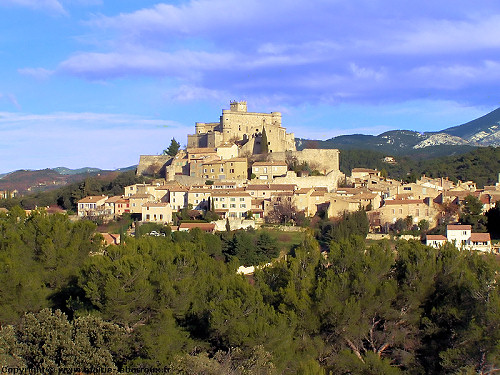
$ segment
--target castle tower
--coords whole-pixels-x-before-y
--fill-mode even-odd
[[[235,112],[247,112],[247,102],[245,101],[231,101],[230,104],[230,111]]]

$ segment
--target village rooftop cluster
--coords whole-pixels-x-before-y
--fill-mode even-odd
[[[228,222],[232,229],[256,227],[263,223],[276,221],[276,211],[280,209],[292,210],[310,218],[320,213],[331,219],[361,209],[366,210],[370,223],[370,230],[375,233],[385,232],[400,219],[409,220],[416,226],[424,219],[432,229],[442,217],[442,205],[460,206],[467,195],[474,195],[482,204],[483,213],[489,210],[500,198],[500,183],[480,189],[471,181],[454,183],[446,178],[429,178],[425,176],[413,183],[405,183],[382,176],[380,171],[356,167],[347,178],[339,169],[339,150],[296,149],[293,133],[288,134],[281,124],[281,114],[274,112],[270,114],[248,112],[246,102],[230,102],[230,110],[223,110],[219,123],[196,123],[195,134],[188,136],[188,147],[172,156],[164,155],[141,155],[137,173],[159,176],[152,183],[127,186],[121,196],[89,196],[78,201],[78,217],[112,219],[129,212],[141,223],[174,224],[175,212],[185,209],[200,216],[210,211],[218,219],[208,223],[184,223],[173,229],[188,230],[195,226],[207,231],[226,230]],[[448,240],[463,248],[491,252],[491,241],[489,233],[472,233],[470,225],[456,224],[447,226],[447,236],[429,235],[426,239],[427,245],[438,247]],[[306,167],[298,170],[297,165]]]

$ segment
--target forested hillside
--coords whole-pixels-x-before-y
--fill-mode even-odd
[[[323,256],[312,233],[305,234],[303,242],[249,279],[236,273],[240,260],[227,251],[233,233],[207,234],[200,231],[157,237],[127,238],[124,244],[103,249],[100,237],[94,233],[95,226],[87,221],[72,223],[63,215],[50,216],[38,211],[27,217],[22,209],[15,208],[8,213],[0,213],[0,364],[12,367],[44,368],[44,373],[59,373],[65,369],[107,369],[129,373],[157,369],[174,374],[407,374],[488,373],[500,368],[500,322],[499,267],[491,256],[458,251],[448,245],[440,250],[428,248],[417,242],[398,242],[393,250],[385,242],[367,246],[363,238],[350,234],[364,229],[352,224],[342,227],[334,223],[323,225],[323,234],[331,236],[328,257]]]
[[[458,156],[434,158],[422,160],[406,157],[396,157],[397,164],[390,164],[383,161],[383,158],[388,155],[372,151],[358,150],[342,150],[340,153],[340,170],[349,176],[353,168],[369,168],[387,171],[389,177],[396,179],[403,180],[411,178],[416,178],[424,174],[430,177],[449,177],[452,181],[460,180],[464,181],[471,180],[476,182],[479,187],[493,184],[498,181],[498,173],[500,173],[500,147],[486,147],[482,148],[478,148],[471,152]]]
[[[141,183],[145,181],[145,177],[135,175],[135,171],[126,171],[128,172],[115,173],[111,176],[101,177],[90,177],[78,182],[65,186],[61,188],[22,196],[18,198],[5,200],[0,200],[0,207],[10,208],[19,205],[26,209],[32,209],[36,207],[43,207],[57,205],[64,209],[76,211],[78,200],[90,195],[123,195],[125,186],[131,185],[137,183]]]

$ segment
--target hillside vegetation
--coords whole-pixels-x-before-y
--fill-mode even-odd
[[[478,148],[471,152],[457,156],[442,157],[425,160],[419,160],[409,157],[396,157],[397,164],[388,164],[383,161],[385,154],[373,151],[359,150],[344,150],[340,152],[340,170],[349,176],[353,168],[368,168],[382,170],[386,170],[389,177],[400,180],[412,180],[424,174],[430,177],[448,177],[454,181],[460,180],[464,181],[471,180],[476,182],[479,188],[498,182],[498,173],[500,173],[500,147],[486,147],[484,148]]]
[[[282,258],[257,271],[250,279],[236,273],[239,262],[230,245],[275,253],[275,241],[260,234],[256,242],[231,238],[231,233],[209,234],[196,230],[186,233],[174,232],[164,237],[129,238],[121,245],[102,250],[101,239],[90,221],[70,222],[65,215],[49,215],[35,211],[29,217],[18,207],[7,213],[0,213],[0,364],[17,368],[44,368],[40,373],[57,374],[70,367],[76,372],[100,373],[104,367],[109,372],[148,373],[155,369],[174,374],[445,374],[494,373],[500,366],[499,343],[500,305],[498,265],[491,256],[459,251],[450,245],[437,250],[415,242],[398,242],[393,250],[386,242],[367,246],[362,236],[351,235],[363,229],[353,226],[324,225],[322,234],[333,239],[328,245],[328,256],[323,256],[315,238],[309,233]]]

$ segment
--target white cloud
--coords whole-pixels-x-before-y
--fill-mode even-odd
[[[23,69],[18,69],[18,72],[23,75],[26,75],[31,76],[38,80],[45,80],[49,78],[54,72],[54,71],[43,68],[21,68]]]
[[[53,13],[62,14],[66,14],[65,10],[61,3],[57,0],[3,0],[0,5],[13,5],[25,7],[36,10],[45,10]]]

